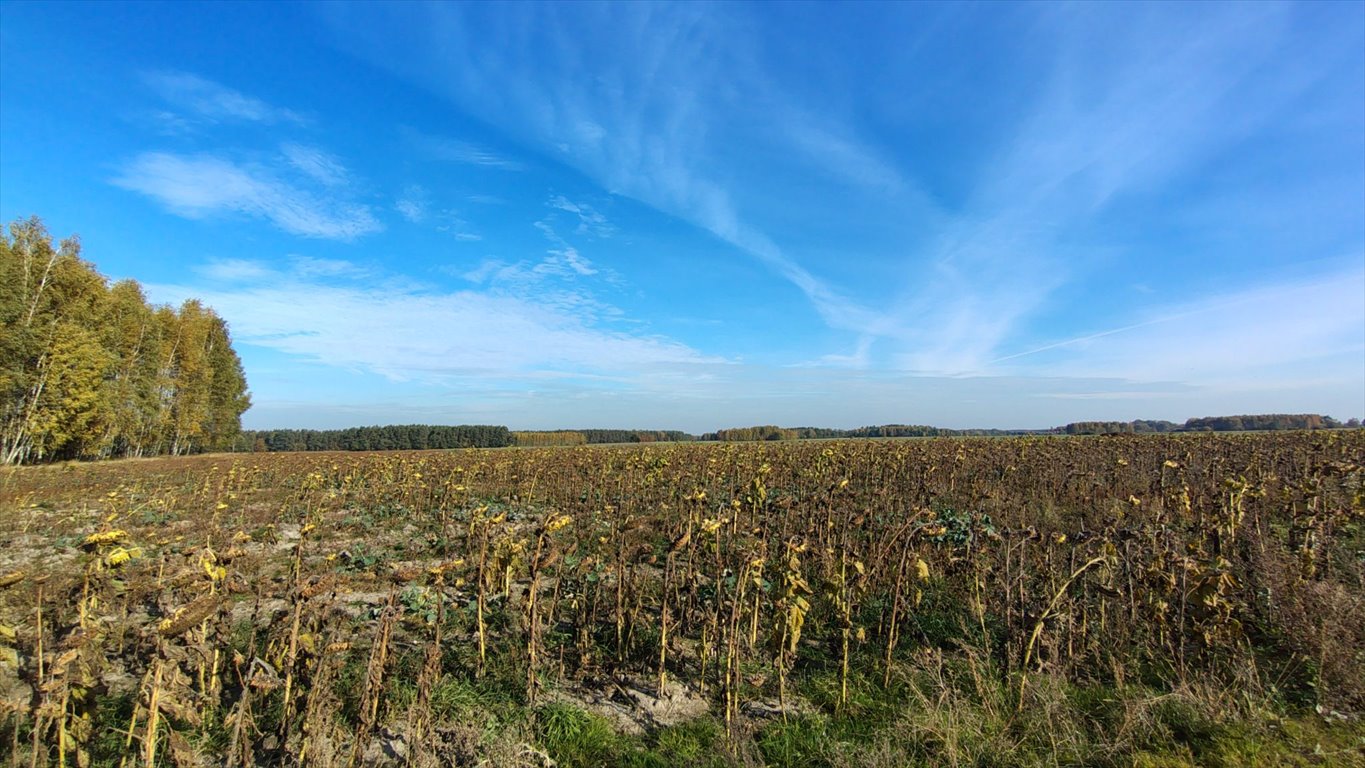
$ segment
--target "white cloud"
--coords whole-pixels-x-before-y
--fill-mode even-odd
[[[435,218],[435,229],[440,232],[450,233],[456,240],[463,242],[477,242],[483,239],[480,234],[470,231],[470,224],[466,221],[454,210],[433,210],[429,192],[420,185],[413,184],[406,187],[394,206],[397,211],[411,223],[419,224]]]
[[[425,189],[419,185],[409,185],[395,204],[395,208],[404,218],[413,223],[420,223],[425,219],[428,213],[428,195]]]
[[[426,214],[424,206],[421,202],[412,198],[405,197],[401,199],[395,204],[395,208],[404,218],[413,223],[420,223]]]
[[[372,273],[369,269],[344,260],[312,257],[295,255],[290,257],[290,266],[295,275],[304,278],[356,278],[363,277]]]
[[[145,75],[145,81],[167,101],[179,108],[192,112],[200,119],[211,122],[232,121],[255,122],[268,124],[285,123],[304,125],[308,120],[295,111],[270,105],[262,101],[193,74],[182,72],[156,72]]]
[[[589,261],[578,255],[574,249],[563,252],[555,250],[548,251],[547,257],[538,262],[520,261],[513,263],[494,258],[485,260],[476,268],[457,273],[461,277],[470,282],[526,294],[537,293],[543,297],[548,295],[546,285],[550,283],[567,284],[576,277],[588,277],[598,274]],[[587,298],[581,289],[574,291],[574,295]]]
[[[508,202],[504,199],[493,195],[483,194],[470,194],[464,198],[470,202],[482,205],[503,205]]]
[[[1177,305],[1152,308],[1142,319],[1125,327],[1088,334],[1007,356],[999,361],[1021,371],[1046,371],[1074,376],[1109,375],[1138,380],[1192,381],[1225,390],[1246,389],[1249,385],[1265,389],[1294,389],[1307,377],[1351,388],[1365,397],[1365,271],[1354,265],[1317,277],[1243,289]]]
[[[263,218],[286,232],[302,236],[340,240],[351,240],[383,229],[365,205],[324,198],[282,180],[267,169],[241,164],[213,155],[184,155],[151,152],[142,154],[126,165],[113,184],[152,197],[178,215],[196,219],[229,212]]]
[[[419,151],[441,160],[457,163],[513,171],[525,170],[525,163],[508,158],[471,142],[452,138],[433,136],[414,130],[404,128],[402,133]]]
[[[365,277],[371,274],[370,269],[345,260],[321,258],[292,254],[274,265],[258,260],[233,258],[223,259],[212,259],[206,264],[194,267],[195,272],[211,280],[222,283],[255,284],[286,280],[313,280],[332,279],[351,280]]]
[[[549,207],[574,214],[579,223],[575,231],[581,235],[591,235],[602,238],[610,237],[615,231],[615,227],[607,220],[605,216],[586,203],[577,203],[569,200],[562,195],[555,195],[549,202]]]
[[[476,242],[484,239],[479,234],[471,231],[469,222],[465,221],[455,210],[444,210],[433,214],[439,222],[435,228],[438,232],[449,233],[457,240],[463,242]]]
[[[294,143],[287,143],[281,147],[289,165],[320,184],[331,187],[342,186],[348,183],[350,176],[349,172],[337,158],[323,150]]]
[[[261,262],[241,259],[217,259],[199,267],[194,270],[212,280],[227,282],[238,282],[255,281],[274,275],[274,271]]]
[[[227,319],[238,342],[267,348],[340,368],[376,373],[396,381],[448,382],[469,376],[523,379],[552,372],[573,378],[607,375],[631,378],[652,367],[717,362],[680,343],[665,338],[623,332],[595,325],[591,315],[550,301],[474,291],[447,292],[395,283],[340,284],[321,280],[298,268],[284,277],[227,286],[149,286],[149,293],[161,300],[197,295]]]
[[[477,268],[459,274],[463,279],[476,284],[481,284],[495,279],[504,280],[510,277],[518,280],[525,273],[523,269],[517,265],[512,265],[497,259],[486,259]]]
[[[533,223],[555,247],[547,250],[547,258],[535,267],[535,272],[542,275],[570,276],[574,275],[586,277],[598,274],[599,270],[590,260],[580,254],[577,249],[560,236],[548,220],[542,220]]]
[[[794,111],[780,123],[786,128],[786,137],[797,150],[831,177],[849,184],[891,194],[909,192],[909,186],[892,163],[881,157],[864,143],[843,135],[850,132],[848,128],[825,125],[820,119]]]
[[[176,113],[165,110],[159,110],[151,113],[151,118],[156,124],[158,130],[162,135],[175,136],[186,134],[192,131],[194,127],[194,122]]]

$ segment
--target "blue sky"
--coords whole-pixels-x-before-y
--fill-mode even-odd
[[[835,4],[98,4],[5,2],[0,8],[0,219],[39,214],[57,237],[80,233],[87,257],[109,277],[139,279],[157,302],[201,296],[229,321],[254,396],[246,427],[335,427],[375,423],[500,423],[516,428],[607,427],[706,430],[743,424],[1046,427],[1084,419],[1170,418],[1250,412],[1323,412],[1342,418],[1365,415],[1365,3]]]

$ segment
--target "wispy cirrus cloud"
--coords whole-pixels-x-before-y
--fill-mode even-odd
[[[351,193],[357,182],[342,160],[319,146],[286,140],[272,152],[229,152],[218,149],[193,153],[148,151],[122,164],[112,184],[153,198],[171,212],[187,218],[202,219],[225,214],[237,214],[262,219],[288,233],[306,237],[348,241],[384,229],[368,205],[354,201]],[[163,126],[180,133],[198,125],[237,122],[274,127],[307,125],[308,121],[300,112],[273,105],[190,72],[160,71],[144,74],[143,79],[175,110],[161,113]]]
[[[1196,171],[1284,106],[1313,81],[1301,71],[1282,77],[1270,87],[1251,76],[1275,58],[1284,43],[1286,7],[1267,4],[1251,9],[1204,7],[1200,35],[1175,34],[1161,13],[1133,13],[1121,33],[1100,43],[1092,33],[1095,17],[1107,12],[1095,7],[1078,16],[1043,11],[1039,30],[1057,41],[1057,55],[1050,72],[1018,127],[1002,136],[994,157],[983,169],[964,205],[943,221],[936,234],[917,255],[894,305],[883,312],[879,331],[899,344],[894,363],[909,370],[964,372],[991,371],[1003,349],[1031,336],[1028,319],[1050,304],[1056,289],[1086,277],[1101,252],[1123,249],[1125,245],[1080,241],[1074,235],[1103,211]]]
[[[305,125],[308,121],[301,113],[273,105],[192,73],[176,71],[160,71],[144,74],[144,81],[171,105],[191,115],[195,119],[214,123],[231,121],[260,123]],[[171,113],[170,117],[184,120]]]
[[[506,199],[493,195],[475,193],[464,196],[467,201],[482,205],[504,205],[508,203]]]
[[[204,274],[233,277],[232,282],[216,281],[200,286],[154,285],[147,289],[158,301],[196,295],[214,307],[231,325],[235,340],[339,368],[375,373],[396,381],[455,382],[466,375],[517,381],[551,374],[586,379],[604,375],[629,378],[654,367],[722,362],[679,342],[661,337],[612,329],[576,307],[498,292],[448,291],[372,275],[363,281],[344,279],[359,276],[358,268],[329,269],[320,276],[317,261],[296,258],[281,265],[237,261],[209,265]]]
[[[533,223],[553,246],[547,252],[547,257],[536,269],[543,269],[546,274],[589,276],[597,274],[598,270],[590,260],[580,254],[577,248],[559,235],[549,220],[541,220]]]
[[[448,270],[463,279],[486,290],[528,301],[545,304],[593,318],[609,317],[618,318],[624,316],[620,309],[599,299],[595,289],[603,283],[616,284],[620,280],[613,271],[601,269],[560,236],[547,220],[533,223],[552,245],[540,261],[522,260],[511,262],[495,258],[486,259],[475,268],[462,271]]]
[[[912,185],[906,180],[894,162],[881,156],[877,150],[851,136],[851,128],[830,125],[824,120],[798,111],[793,108],[792,112],[783,122],[786,127],[783,137],[799,155],[804,155],[808,163],[818,168],[827,175],[848,185],[896,194],[914,191]],[[917,205],[929,205],[928,200],[918,200]]]
[[[413,223],[419,223],[426,217],[426,209],[424,203],[418,198],[410,196],[404,196],[395,203],[395,208],[404,218]]]
[[[738,145],[770,143],[765,117],[784,96],[769,89],[769,74],[751,53],[760,47],[731,39],[728,15],[699,5],[624,5],[609,19],[590,9],[550,7],[502,9],[496,26],[503,34],[492,39],[466,16],[466,10],[426,7],[417,11],[417,26],[440,31],[435,37],[452,43],[433,46],[418,44],[403,57],[392,56],[392,40],[350,38],[371,60],[413,78],[531,146],[564,159],[612,193],[624,195],[690,222],[753,256],[801,290],[827,322],[836,327],[868,328],[877,317],[835,284],[802,265],[760,227],[745,219],[738,197],[753,193],[726,185],[723,154],[736,138],[728,128],[737,121],[748,126]],[[843,156],[860,158],[871,169],[873,154],[827,126],[821,135],[804,142],[834,146]],[[331,17],[351,36],[364,26],[364,14],[352,7]],[[854,173],[870,177],[878,192],[893,176],[868,172]],[[458,144],[447,152],[454,160],[471,155]],[[606,37],[611,43],[584,48],[582,40]],[[442,146],[420,135],[429,150]],[[798,112],[784,104],[781,115]]]
[[[111,183],[152,198],[177,215],[193,219],[233,213],[264,219],[285,232],[306,237],[340,240],[352,240],[384,229],[367,205],[349,202],[321,195],[285,180],[276,172],[260,165],[240,163],[219,155],[146,152],[126,163]]]
[[[589,204],[584,202],[574,202],[562,195],[554,195],[548,204],[551,208],[572,214],[579,220],[575,232],[580,235],[590,235],[601,238],[610,237],[615,231],[615,227],[609,222],[605,216]]]
[[[552,211],[546,217],[533,222],[532,226],[542,234],[550,246],[539,261],[524,259],[509,261],[499,258],[488,258],[472,269],[449,268],[445,271],[476,285],[523,296],[529,299],[539,297],[566,306],[584,307],[594,315],[615,316],[621,314],[617,308],[597,300],[591,288],[602,284],[619,285],[620,277],[615,271],[598,265],[586,256],[559,231],[560,213],[572,213],[578,223],[570,237],[579,236],[609,237],[614,230],[605,217],[589,205],[571,202],[562,195],[555,195],[545,205]]]
[[[195,272],[215,284],[257,284],[285,279],[322,280],[352,280],[362,278],[372,274],[371,269],[347,260],[321,258],[303,255],[293,254],[273,263],[251,259],[229,258],[212,259],[193,268]]]
[[[405,219],[413,224],[432,223],[436,231],[450,234],[457,241],[469,243],[482,241],[484,236],[474,231],[470,223],[456,209],[439,209],[434,206],[430,192],[420,184],[409,184],[394,203],[394,209]]]
[[[1078,376],[1112,375],[1137,380],[1182,380],[1274,388],[1294,384],[1306,375],[1326,376],[1365,397],[1365,297],[1364,253],[1333,270],[1316,276],[1220,292],[1197,300],[1152,307],[1136,322],[1119,328],[1097,331],[1009,354],[993,362],[1001,368],[1036,374],[1041,371]]]
[[[292,255],[288,260],[290,269],[293,274],[306,279],[320,279],[333,278],[356,279],[367,277],[373,273],[371,269],[347,260],[322,258],[298,255]]]
[[[526,167],[523,162],[509,158],[471,142],[454,138],[430,135],[410,128],[405,128],[401,130],[402,136],[420,152],[443,161],[475,166],[479,166],[509,171],[523,171]]]
[[[461,216],[456,210],[447,209],[429,213],[430,217],[436,221],[435,229],[439,232],[450,234],[455,240],[462,242],[478,242],[484,238],[472,229],[472,225]],[[427,209],[423,208],[424,216]]]
[[[213,281],[228,282],[254,281],[267,278],[276,274],[275,270],[262,262],[245,259],[216,259],[195,268],[196,272]]]
[[[320,184],[330,187],[344,186],[350,182],[350,173],[338,158],[322,149],[295,143],[286,143],[280,149],[290,166]]]
[[[420,185],[413,184],[406,187],[400,197],[395,203],[395,209],[407,220],[412,223],[420,223],[428,216],[429,202],[429,196],[426,189]]]
[[[576,6],[501,11],[491,20],[478,7],[350,8],[327,15],[347,45],[369,59],[421,84],[533,149],[559,158],[603,187],[691,223],[745,252],[800,291],[827,327],[851,333],[854,352],[827,358],[842,365],[889,365],[906,370],[946,373],[985,372],[1007,347],[1036,336],[1035,319],[1055,304],[1058,288],[1086,281],[1097,256],[1125,246],[1079,235],[1104,211],[1167,185],[1188,180],[1271,116],[1280,115],[1339,59],[1329,50],[1282,68],[1292,9],[1278,5],[1186,8],[1094,6],[1078,11],[1023,6],[1016,19],[1048,42],[1046,59],[1024,50],[1037,82],[1016,83],[1021,102],[978,139],[954,199],[931,196],[918,179],[927,164],[914,157],[889,155],[853,117],[861,112],[896,118],[895,129],[924,127],[930,121],[887,104],[885,90],[852,81],[847,93],[811,95],[801,74],[766,58],[755,23],[743,6],[638,5],[612,12]],[[894,237],[903,217],[922,224],[901,248],[882,247],[891,277],[869,284],[856,268],[875,236]],[[380,39],[367,34],[371,21],[390,13],[424,33]],[[791,232],[810,232],[816,221],[839,257],[815,258]],[[886,213],[865,232],[837,220],[857,216],[858,206],[873,206]],[[894,83],[910,86],[935,59],[910,57]],[[810,168],[840,186],[807,193]],[[921,22],[917,15],[887,13],[887,23]],[[1022,63],[1003,56],[989,65],[1005,68]]]

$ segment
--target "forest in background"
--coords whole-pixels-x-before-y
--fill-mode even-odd
[[[58,460],[175,455],[232,448],[240,429],[240,415],[251,405],[244,373],[224,320],[197,300],[187,300],[178,308],[151,305],[136,280],[123,280],[112,283],[81,257],[80,241],[73,236],[55,245],[43,223],[36,217],[14,221],[0,238],[0,463],[9,464]]]
[[[1317,414],[1266,414],[1192,418],[1182,424],[1166,421],[1104,421],[1078,422],[1046,430],[956,429],[919,425],[886,425],[844,429],[809,427],[786,428],[770,425],[724,429],[700,435],[674,430],[581,429],[569,430],[511,431],[503,426],[471,425],[394,425],[361,427],[335,430],[287,429],[242,431],[230,449],[239,452],[420,450],[458,448],[537,447],[696,441],[740,442],[827,439],[930,437],[987,437],[1060,434],[1075,435],[1203,432],[1306,430],[1360,427],[1358,418],[1345,422]]]

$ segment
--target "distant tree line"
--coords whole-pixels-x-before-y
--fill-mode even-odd
[[[625,430],[603,429],[536,431],[510,431],[504,426],[478,425],[389,425],[330,430],[288,429],[245,431],[233,442],[232,450],[266,452],[291,451],[357,451],[486,448],[513,446],[539,447],[615,443],[681,442],[695,440],[694,436],[684,432],[668,430]]]
[[[567,430],[556,430],[552,431],[516,431],[511,433],[512,439],[512,444],[521,447],[538,447],[586,445],[588,441],[586,435],[579,431]]]
[[[1166,433],[1184,431],[1182,425],[1167,421],[1139,421],[1097,421],[1073,422],[1060,429],[1062,433],[1075,435],[1094,434],[1155,433]]]
[[[686,442],[696,440],[695,436],[685,432],[673,430],[582,429],[578,430],[518,431],[512,433],[514,444],[525,447],[571,445],[665,442]]]
[[[903,425],[893,424],[889,425],[863,427],[849,430],[841,437],[938,437],[995,436],[1017,435],[1035,433],[1033,430],[971,429],[952,429],[921,425]]]
[[[14,221],[0,237],[0,461],[6,464],[67,459],[174,455],[229,448],[240,431],[240,416],[250,405],[245,377],[225,322],[197,300],[187,300],[178,308],[150,305],[137,281],[125,280],[111,284],[81,257],[80,241],[72,236],[55,247],[43,223],[36,217]]]
[[[697,439],[695,435],[676,430],[633,430],[611,429],[583,429],[578,431],[584,435],[588,444],[641,443],[664,442],[689,442]]]
[[[770,425],[723,429],[703,435],[700,439],[707,440],[728,442],[733,441],[775,441],[800,439],[801,435],[798,429],[792,428],[786,428]]]
[[[920,425],[899,425],[893,424],[845,429],[810,427],[785,428],[769,425],[724,429],[702,435],[699,439],[707,441],[759,441],[819,439],[959,436],[1001,436],[1048,432],[1045,430],[952,429]]]
[[[787,428],[769,425],[723,429],[701,435],[698,439],[705,441],[764,441],[814,439],[1000,436],[1035,434],[1068,434],[1072,435],[1220,431],[1358,428],[1361,421],[1354,418],[1344,423],[1330,417],[1314,414],[1268,414],[1263,415],[1192,418],[1181,424],[1163,420],[1097,421],[1074,422],[1058,428],[1032,430],[972,429],[953,429],[922,425],[893,424],[845,429],[810,427]]]
[[[1270,414],[1196,418],[1187,420],[1184,431],[1238,431],[1261,430],[1326,429],[1342,428],[1342,423],[1331,417],[1315,414]]]
[[[1248,415],[1190,418],[1182,425],[1167,421],[1096,421],[1070,423],[1060,430],[1067,434],[1099,434],[1165,432],[1247,431],[1354,428],[1360,425],[1356,419],[1343,423],[1331,417],[1317,414],[1262,414]]]
[[[456,426],[417,425],[376,426],[335,430],[270,430],[241,432],[231,448],[238,451],[413,450],[466,448],[574,446],[596,444],[707,441],[770,441],[814,439],[996,436],[1032,434],[1093,434],[1178,432],[1241,429],[1310,429],[1360,426],[1355,418],[1344,424],[1330,417],[1311,415],[1265,415],[1191,419],[1182,425],[1167,421],[1107,421],[1077,422],[1058,428],[1038,430],[952,429],[920,425],[887,425],[842,429],[811,427],[781,427],[769,425],[724,429],[698,436],[676,430],[634,430],[602,429],[510,431],[505,427],[472,425]]]
[[[234,449],[260,452],[299,451],[378,451],[505,447],[513,444],[511,434],[505,426],[471,425],[450,426],[432,425],[390,425],[351,428],[336,430],[289,429],[243,432]]]

